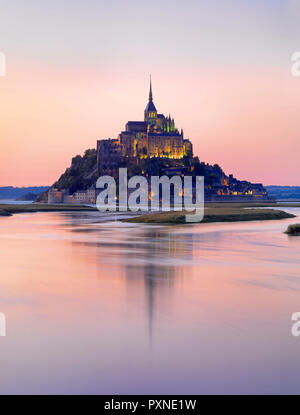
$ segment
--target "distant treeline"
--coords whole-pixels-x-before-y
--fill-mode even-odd
[[[266,186],[269,196],[274,197],[278,199],[293,200],[300,200],[300,186]]]
[[[29,193],[37,195],[45,191],[50,187],[48,186],[43,186],[23,187],[19,187],[8,186],[4,187],[0,187],[0,199],[10,199],[14,200],[25,195]]]

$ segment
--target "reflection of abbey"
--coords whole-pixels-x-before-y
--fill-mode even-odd
[[[192,157],[192,145],[190,141],[183,138],[183,131],[179,132],[175,125],[174,120],[170,116],[166,117],[162,114],[158,114],[153,101],[151,80],[150,82],[149,101],[144,112],[144,121],[129,121],[126,125],[125,131],[121,132],[117,139],[98,140],[97,145],[97,157],[99,169],[102,173],[114,175],[120,164],[121,160],[131,158],[133,162],[138,159],[157,157],[158,158],[181,159],[185,156]]]

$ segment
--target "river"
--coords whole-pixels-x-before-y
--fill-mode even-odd
[[[300,338],[291,335],[291,314],[300,310],[300,238],[290,237],[283,233],[289,223],[300,222],[300,208],[287,208],[298,218],[279,221],[166,226],[120,223],[118,214],[91,212],[29,213],[0,218],[0,311],[6,315],[6,337],[0,337],[0,393],[142,394],[263,393],[300,393]]]

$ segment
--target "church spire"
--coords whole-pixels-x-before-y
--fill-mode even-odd
[[[150,77],[150,85],[149,98],[149,102],[152,102],[153,100],[152,89],[152,85],[151,74]]]
[[[150,76],[150,86],[149,95],[149,99],[148,103],[144,112],[144,119],[147,123],[150,120],[155,120],[157,117],[157,111],[153,102],[152,88],[152,84],[151,75]]]

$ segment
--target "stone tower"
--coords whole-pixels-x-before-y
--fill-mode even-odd
[[[155,106],[153,102],[152,88],[151,75],[150,77],[150,85],[149,96],[149,100],[144,112],[144,121],[150,123],[150,124],[153,123],[154,124],[157,117],[157,111]]]

